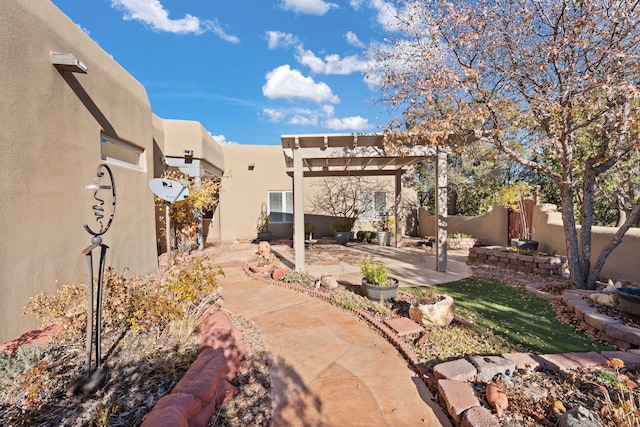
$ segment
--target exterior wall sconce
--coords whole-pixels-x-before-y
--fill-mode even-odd
[[[76,58],[73,54],[69,53],[61,52],[51,52],[51,62],[58,70],[63,71],[67,71],[75,73],[88,73],[88,69],[86,65]]]
[[[254,162],[250,162],[249,164],[248,162],[248,169],[250,170],[254,170],[255,166],[255,163]]]

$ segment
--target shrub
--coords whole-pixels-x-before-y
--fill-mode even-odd
[[[286,283],[295,284],[299,284],[305,286],[310,286],[314,284],[315,280],[310,274],[304,271],[294,270],[288,270],[283,276],[281,280]]]
[[[120,328],[129,328],[134,332],[143,332],[155,330],[158,335],[165,331],[169,334],[173,331],[180,330],[178,340],[184,337],[187,329],[195,330],[201,321],[203,314],[209,306],[220,303],[216,291],[219,275],[224,274],[220,268],[213,268],[208,257],[191,261],[186,258],[177,257],[175,265],[165,270],[159,270],[144,278],[134,276],[130,278],[123,272],[118,272],[110,268],[105,269],[103,307],[103,319],[105,327]],[[86,288],[79,285],[66,285],[52,295],[42,293],[33,297],[25,308],[25,312],[32,313],[42,320],[43,326],[60,324],[65,338],[81,338],[86,332],[86,319],[87,303]],[[173,322],[181,323],[179,327],[166,329]]]
[[[363,277],[366,282],[380,286],[387,286],[388,274],[386,266],[380,263],[374,262],[369,258],[364,258],[359,264],[361,273]]]

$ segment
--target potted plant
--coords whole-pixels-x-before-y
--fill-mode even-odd
[[[375,225],[378,230],[377,234],[378,240],[379,245],[388,246],[390,245],[392,232],[391,233],[390,226],[392,221],[389,217],[388,211],[385,209],[381,209],[379,213],[379,218],[375,223]]]
[[[383,263],[374,262],[369,258],[364,258],[359,264],[362,277],[362,283],[365,288],[367,298],[374,301],[388,301],[396,297],[398,286],[398,280],[388,276],[388,272],[386,267]]]
[[[271,241],[273,236],[269,229],[269,224],[271,217],[267,212],[263,210],[260,215],[258,219],[258,224],[256,229],[258,234],[257,241]]]
[[[250,262],[249,267],[250,270],[255,273],[270,273],[275,269],[276,265],[276,260],[274,256],[271,252],[271,248],[269,243],[265,241],[261,241],[258,246],[258,250],[257,257]]]
[[[346,219],[342,220],[337,220],[332,222],[330,227],[335,234],[337,243],[341,245],[346,245],[351,238],[351,231],[353,227],[353,221]]]

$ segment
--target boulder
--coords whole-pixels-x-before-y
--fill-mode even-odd
[[[590,299],[598,304],[614,307],[617,305],[617,297],[615,293],[590,293],[589,296]]]
[[[442,295],[438,301],[432,304],[416,304],[409,309],[409,317],[417,323],[427,327],[438,326],[448,326],[453,321],[455,308],[453,298],[448,295]]]
[[[326,288],[329,289],[334,289],[338,287],[338,284],[337,280],[331,275],[327,274],[322,276],[321,277],[320,282],[321,286]]]

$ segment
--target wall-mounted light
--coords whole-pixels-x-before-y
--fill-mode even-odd
[[[183,151],[183,155],[186,157],[193,157],[194,153],[193,150],[188,149],[184,149]]]
[[[67,71],[77,73],[87,73],[88,69],[86,65],[76,58],[73,54],[69,53],[61,52],[51,52],[51,63],[59,70],[63,71]]]
[[[248,169],[250,170],[254,170],[255,166],[255,163],[254,162],[250,162],[249,164],[248,162]]]

